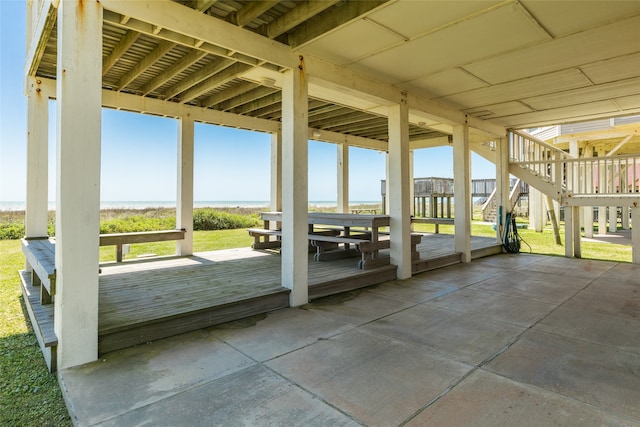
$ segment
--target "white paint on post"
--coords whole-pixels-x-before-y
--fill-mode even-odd
[[[498,243],[502,243],[507,211],[511,210],[510,197],[509,162],[509,146],[507,138],[501,138],[495,141],[496,147],[496,196],[496,231]]]
[[[574,224],[574,218],[573,211],[572,207],[565,207],[564,212],[565,234],[565,257],[569,258],[573,257],[573,244],[574,236],[573,232]]]
[[[577,258],[581,258],[581,228],[579,220],[581,211],[581,208],[576,206],[569,208],[573,211],[573,215],[574,221],[572,230],[573,236],[573,256]]]
[[[471,174],[470,159],[469,136],[469,128],[466,124],[453,127],[454,180],[454,196],[455,210],[454,219],[455,241],[455,251],[462,253],[461,262],[471,262],[471,256],[470,242],[471,238],[471,213],[469,209],[471,205]]]
[[[389,118],[388,122],[389,132],[388,178],[389,186],[387,197],[390,215],[390,251],[391,263],[398,266],[397,276],[400,280],[411,277],[412,273],[410,231],[411,222],[410,213],[410,187],[411,183],[409,161],[409,135],[408,106],[405,99],[401,103],[389,107]]]
[[[389,152],[385,152],[385,199],[383,208],[385,215],[390,215],[390,205],[389,201],[390,185],[390,168],[389,163],[390,161],[389,156]]]
[[[592,206],[588,206],[583,208],[583,213],[582,213],[584,229],[584,234],[586,238],[593,238],[594,222],[594,211]],[[585,180],[585,184],[593,182],[593,169],[589,167],[582,166],[583,172],[583,179]],[[590,145],[584,148],[583,157],[593,157],[593,146]]]
[[[606,235],[607,233],[607,207],[603,206],[599,206],[601,207],[598,207],[598,234],[601,235]]]
[[[275,132],[271,134],[271,159],[270,182],[270,210],[274,212],[282,212],[282,132]],[[271,226],[275,227],[277,225],[272,222]]]
[[[58,368],[62,369],[96,360],[98,355],[98,290],[99,244],[100,176],[102,46],[102,6],[96,0],[86,0],[82,2],[64,1],[59,3],[57,33],[57,186],[56,245],[56,286],[54,320],[54,328],[58,341],[57,354]]]
[[[638,203],[631,207],[631,219],[632,241],[632,262],[635,264],[640,264],[640,204]]]
[[[410,193],[409,197],[410,203],[410,215],[413,216],[415,215],[415,194],[414,177],[415,179],[414,172],[414,150],[409,150],[409,166],[410,170],[409,185],[409,189]]]
[[[608,211],[609,223],[609,231],[613,233],[617,232],[617,207],[615,206],[610,206]]]
[[[621,222],[623,231],[624,230],[628,230],[630,229],[629,218],[630,220],[629,207],[627,206],[622,206],[622,215]]]
[[[291,290],[290,299],[290,306],[299,306],[308,303],[308,241],[307,237],[308,179],[308,85],[302,60],[298,67],[283,73],[282,108],[282,204],[283,209],[281,270],[282,274],[282,285]]]
[[[349,146],[346,144],[337,144],[337,212],[349,213]]]
[[[28,128],[27,135],[27,182],[25,227],[25,236],[28,238],[48,236],[48,125],[49,121],[48,94],[44,89],[37,78],[29,77],[27,81],[28,96],[27,101],[28,109],[27,124]]]
[[[178,143],[177,176],[178,181],[177,190],[177,198],[176,225],[178,229],[182,229],[186,230],[184,239],[176,242],[177,254],[181,256],[188,256],[193,254],[193,212],[194,198],[193,194],[194,190],[194,121],[188,114],[179,120]]]

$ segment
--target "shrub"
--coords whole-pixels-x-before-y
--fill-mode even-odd
[[[252,227],[258,225],[258,218],[254,216],[245,216],[223,212],[208,208],[202,208],[194,210],[194,230],[215,230],[234,229]]]

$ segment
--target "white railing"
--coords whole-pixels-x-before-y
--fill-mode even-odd
[[[640,193],[640,155],[628,155],[626,156],[615,156],[609,157],[535,161],[521,162],[511,162],[532,170],[546,171],[545,176],[558,188],[558,192],[574,195],[615,195]]]
[[[525,168],[542,179],[552,184],[556,189],[558,194],[571,194],[572,196],[638,194],[640,190],[640,155],[582,158],[576,158],[553,146],[535,138],[516,131],[511,131],[509,140],[510,144],[510,163]]]

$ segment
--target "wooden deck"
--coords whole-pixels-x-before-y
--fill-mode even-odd
[[[281,286],[280,255],[274,250],[235,249],[202,253],[189,257],[166,257],[102,264],[99,282],[99,352],[103,353],[266,312],[289,306],[289,290]],[[397,267],[392,265],[364,271],[357,268],[357,258],[348,258],[316,263],[310,255],[309,262],[309,299],[314,299],[395,279]],[[426,234],[419,246],[420,260],[414,262],[414,273],[460,262],[460,255],[453,252],[453,235]],[[483,256],[495,252],[495,238],[471,238],[475,256]],[[25,290],[32,295],[38,290],[23,278]],[[33,297],[26,299],[37,312],[39,302]]]

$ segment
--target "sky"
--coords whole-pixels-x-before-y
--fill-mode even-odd
[[[101,201],[172,201],[176,199],[177,141],[178,124],[176,120],[103,108],[102,126]],[[196,123],[195,135],[194,201],[269,201],[270,177],[270,135],[266,134]],[[24,201],[26,192],[26,99],[24,95],[25,31],[25,2],[18,0],[0,0],[0,202]],[[349,177],[350,201],[377,201],[381,199],[380,182],[385,176],[385,155],[377,151],[351,147]],[[335,201],[337,197],[336,160],[336,145],[314,141],[309,141],[309,201]],[[453,177],[452,151],[450,147],[415,150],[414,155],[414,177]],[[55,101],[51,101],[49,127],[49,200],[55,200]],[[472,178],[495,178],[495,167],[490,163],[473,153],[472,158]]]

